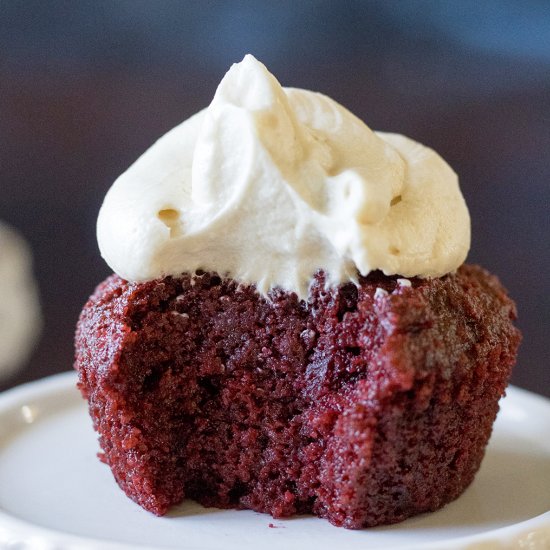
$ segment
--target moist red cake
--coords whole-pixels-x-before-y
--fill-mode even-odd
[[[257,510],[279,518],[309,512],[349,529],[392,523],[422,512],[433,511],[459,496],[475,478],[515,359],[520,336],[513,324],[516,309],[497,279],[479,267],[464,265],[455,273],[440,278],[405,280],[376,273],[337,288],[326,288],[322,272],[316,275],[306,303],[290,292],[274,291],[265,299],[255,289],[207,272],[131,284],[114,275],[101,284],[83,309],[77,328],[75,366],[103,452],[102,457],[127,495],[144,508],[160,516],[187,497],[208,506]]]

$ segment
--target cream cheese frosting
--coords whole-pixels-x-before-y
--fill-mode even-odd
[[[388,275],[437,277],[453,271],[464,262],[470,245],[470,218],[454,172],[436,152],[406,137],[395,134],[375,132],[334,100],[317,92],[282,87],[262,63],[249,54],[241,62],[232,66],[221,82],[210,105],[163,136],[115,181],[105,198],[98,217],[97,234],[101,254],[113,270],[126,280],[141,281],[203,269],[229,276],[242,283],[253,284],[264,294],[276,286],[305,298],[314,273],[322,268],[330,284],[337,285],[378,269]]]

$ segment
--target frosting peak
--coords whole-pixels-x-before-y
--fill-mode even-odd
[[[154,145],[112,185],[98,217],[98,241],[102,255],[113,270],[126,279],[139,281],[201,269],[217,271],[245,283],[254,283],[262,294],[277,286],[297,293],[306,298],[309,283],[316,270],[323,269],[333,285],[377,269],[402,276],[440,276],[457,268],[464,261],[470,244],[470,219],[454,172],[435,152],[401,135],[372,132],[363,122],[330,98],[314,92],[282,87],[271,73],[250,54],[240,63],[232,66],[221,82],[209,107],[173,129]]]

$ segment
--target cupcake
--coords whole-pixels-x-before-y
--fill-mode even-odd
[[[40,330],[41,320],[37,286],[32,273],[31,253],[26,242],[15,230],[0,222],[0,382],[14,375],[27,361],[33,348]]]
[[[331,98],[309,91],[281,87],[273,75],[250,55],[226,73],[210,106],[167,133],[115,182],[106,197],[98,217],[98,242],[103,256],[115,273],[99,286],[82,311],[77,327],[75,368],[102,448],[101,457],[124,492],[142,507],[160,516],[187,497],[209,506],[254,510],[281,517],[310,512],[339,526],[357,528],[397,522],[417,513],[435,510],[459,496],[472,481],[480,465],[521,338],[513,323],[516,308],[496,278],[481,268],[464,264],[470,241],[469,215],[454,172],[435,152],[401,135],[374,132]]]

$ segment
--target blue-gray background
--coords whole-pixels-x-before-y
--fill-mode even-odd
[[[73,328],[81,306],[96,284],[110,272],[98,255],[95,240],[95,221],[101,200],[112,181],[160,135],[208,103],[227,68],[249,51],[265,63],[283,84],[323,91],[349,108],[374,128],[404,133],[439,150],[459,174],[472,217],[473,239],[470,261],[480,263],[499,275],[517,302],[524,339],[513,381],[517,384],[550,396],[550,43],[550,1],[477,0],[445,1],[168,1],[27,1],[5,0],[0,3],[0,216],[21,231],[33,246],[45,320],[44,334],[27,368],[8,385],[71,368]]]

